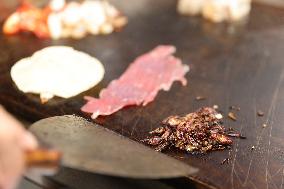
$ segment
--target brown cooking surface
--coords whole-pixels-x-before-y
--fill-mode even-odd
[[[254,5],[251,13],[251,17],[246,26],[227,27],[223,25],[214,25],[199,18],[191,18],[178,16],[175,11],[175,1],[169,0],[141,0],[133,3],[129,0],[115,1],[119,8],[129,17],[129,23],[122,32],[104,36],[89,36],[81,40],[75,40],[67,39],[55,41],[47,40],[40,40],[30,35],[20,35],[9,37],[0,35],[0,103],[4,105],[11,111],[31,121],[35,121],[50,116],[68,114],[80,114],[80,107],[84,104],[83,95],[89,95],[98,96],[99,91],[106,86],[112,80],[120,76],[135,57],[150,50],[158,44],[174,44],[177,48],[177,56],[191,66],[191,71],[187,74],[188,84],[185,88],[176,82],[169,92],[160,92],[154,101],[145,107],[132,106],[124,109],[110,116],[98,119],[100,124],[134,140],[139,140],[145,137],[163,118],[174,114],[183,115],[206,105],[218,105],[225,115],[229,112],[229,106],[234,105],[238,106],[242,109],[236,113],[237,121],[225,120],[225,124],[246,135],[247,139],[234,139],[234,144],[231,150],[213,152],[205,155],[192,155],[179,152],[166,152],[178,159],[201,169],[192,179],[217,188],[279,188],[283,187],[284,159],[284,126],[284,65],[283,61],[284,51],[284,10],[274,8],[262,5]],[[37,50],[50,45],[68,45],[95,56],[102,61],[106,70],[105,78],[98,86],[82,94],[70,99],[64,99],[56,98],[44,105],[40,104],[38,96],[30,94],[24,94],[17,90],[9,75],[10,67],[19,59],[30,55]],[[11,11],[14,5],[0,5],[2,19]],[[205,100],[196,101],[195,96],[205,96]],[[258,109],[265,113],[261,118],[257,114]],[[220,164],[226,158],[230,158],[229,163]],[[266,128],[261,127],[263,123],[267,124]]]

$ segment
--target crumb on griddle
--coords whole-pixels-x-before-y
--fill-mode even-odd
[[[226,163],[228,164],[230,159],[228,158],[227,158],[223,159],[223,161],[221,163],[222,165]]]
[[[217,105],[213,105],[213,107],[215,110],[219,109],[219,106]]]
[[[207,153],[205,152],[216,150],[222,150],[228,148],[230,148],[233,142],[229,137],[235,137],[244,138],[240,133],[234,133],[232,127],[228,130],[222,125],[222,121],[221,114],[217,112],[214,108],[210,107],[203,107],[196,111],[188,114],[184,116],[171,116],[162,121],[162,126],[157,128],[149,133],[152,136],[142,141],[149,145],[154,147],[156,151],[160,151],[171,148],[174,148],[185,151],[190,152]]]
[[[197,101],[201,100],[205,100],[207,98],[203,96],[197,96],[195,98]]]
[[[229,107],[231,110],[235,110],[240,111],[240,107],[238,107],[233,105]]]
[[[237,117],[236,116],[233,112],[229,112],[228,115],[229,118],[234,121],[237,121]]]
[[[258,110],[257,113],[257,115],[261,117],[264,116],[264,112],[260,110]]]
[[[231,133],[231,131],[228,131],[230,132],[226,134],[231,137],[235,137],[243,139],[246,139],[246,137],[239,133]]]

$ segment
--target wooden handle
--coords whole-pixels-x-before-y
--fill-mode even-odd
[[[25,155],[25,164],[27,168],[39,167],[40,168],[58,168],[60,163],[61,158],[61,154],[60,152],[55,150],[41,149],[37,149],[33,151],[27,151]]]

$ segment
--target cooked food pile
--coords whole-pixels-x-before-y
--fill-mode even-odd
[[[205,18],[214,22],[233,21],[238,21],[242,19],[248,15],[250,11],[251,7],[251,0],[179,0],[178,2],[177,9],[180,14],[185,15],[200,15],[200,14]]]
[[[93,119],[100,115],[109,115],[119,110],[128,105],[145,105],[154,100],[160,89],[168,91],[174,81],[179,81],[185,86],[187,82],[184,76],[189,70],[189,66],[182,64],[181,60],[172,55],[176,50],[175,46],[165,45],[160,45],[149,52],[140,56],[132,63],[130,65],[120,78],[111,82],[107,87],[100,92],[99,98],[86,97],[87,103],[80,109],[84,112],[91,113]]]
[[[170,148],[176,148],[184,151],[191,152],[197,152],[204,153],[209,151],[218,150],[222,150],[231,146],[233,142],[228,136],[234,137],[245,138],[237,133],[233,133],[232,129],[226,129],[222,124],[222,115],[213,108],[209,107],[203,107],[196,111],[197,112],[190,113],[185,116],[171,116],[167,118],[162,122],[162,126],[150,132],[151,136],[143,141],[151,146],[155,147],[155,150],[160,151]]]
[[[127,22],[127,18],[120,13],[115,7],[106,1],[94,0],[87,0],[80,3],[78,2],[72,2],[66,3],[65,0],[52,0],[45,8],[38,8],[31,4],[25,1],[13,14],[8,17],[4,24],[3,30],[5,34],[15,34],[24,31],[31,32],[40,38],[51,38],[55,39],[64,38],[81,38],[89,33],[94,35],[103,34],[108,34],[121,29]]]
[[[83,52],[78,51],[66,46],[51,46],[36,52],[30,57],[24,58],[18,61],[11,69],[11,77],[20,90],[26,93],[33,93],[40,94],[41,101],[45,102],[52,98],[55,95],[60,97],[67,98],[74,96],[93,87],[101,81],[104,75],[104,68],[100,61],[93,57]]]

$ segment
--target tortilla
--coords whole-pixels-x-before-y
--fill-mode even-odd
[[[25,93],[31,93],[40,94],[41,101],[46,101],[50,99],[54,96],[65,98],[69,98],[74,96],[93,87],[103,79],[104,73],[104,68],[101,62],[95,58],[83,52],[75,50],[71,47],[63,46],[51,46],[36,52],[30,57],[24,58],[18,61],[11,69],[11,77],[19,89],[20,90]]]

